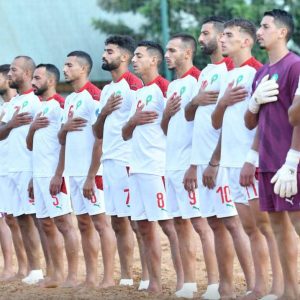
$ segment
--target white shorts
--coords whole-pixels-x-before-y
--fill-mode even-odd
[[[36,209],[36,218],[44,218],[48,217],[52,218],[60,216],[65,215],[72,212],[71,202],[70,198],[70,194],[68,178],[64,178],[62,183],[61,192],[55,196],[51,196],[49,189],[51,177],[33,177],[34,194]]]
[[[216,180],[216,185],[214,189],[209,189],[203,186],[202,181],[202,177],[203,173],[207,166],[203,165],[198,165],[197,169],[198,187],[200,199],[200,209],[203,217],[209,217],[216,216],[217,218],[221,218],[235,216],[238,214],[234,203],[232,200],[228,184],[227,173],[226,169],[219,167],[218,174]]]
[[[103,179],[104,195],[106,214],[114,216],[123,217],[130,216],[130,206],[129,199],[130,201],[129,188],[129,177],[128,173],[129,169],[121,162],[116,160],[104,160],[103,163]]]
[[[131,220],[142,220],[155,221],[171,219],[172,217],[169,212],[169,208],[168,203],[166,197],[164,179],[162,176],[155,175],[149,174],[132,174],[129,176],[129,180],[131,203]]]
[[[32,172],[15,172],[8,174],[8,179],[7,190],[6,194],[9,195],[9,200],[7,210],[8,213],[12,214],[16,217],[25,214],[35,214],[36,212],[34,199],[30,199],[28,193],[28,184],[32,177]]]
[[[228,184],[230,188],[231,198],[235,203],[239,203],[248,205],[248,201],[259,198],[258,191],[258,181],[254,178],[255,181],[253,185],[246,187],[242,187],[239,183],[241,168],[225,168],[227,169],[228,179],[227,186]]]
[[[11,214],[12,212],[9,211],[10,206],[9,203],[11,200],[10,196],[8,193],[8,176],[6,175],[2,175],[4,176],[0,176],[0,214],[7,213]]]
[[[167,171],[166,176],[166,189],[167,197],[171,213],[173,217],[182,217],[183,219],[187,219],[197,217],[201,217],[199,198],[198,190],[189,193],[184,189],[183,180],[185,173],[182,169],[177,171]]]
[[[71,176],[69,177],[70,187],[70,192],[72,203],[73,208],[75,215],[79,215],[88,213],[90,215],[95,215],[100,214],[105,212],[105,206],[103,196],[103,192],[100,188],[95,185],[94,189],[95,195],[91,201],[83,196],[83,187],[87,177]],[[96,181],[102,181],[102,176],[96,176]]]

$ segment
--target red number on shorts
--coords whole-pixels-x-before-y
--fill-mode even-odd
[[[164,203],[164,197],[163,193],[158,193],[156,194],[157,200],[157,204],[159,208],[164,208],[165,204]]]
[[[53,201],[53,205],[55,206],[59,205],[59,198],[58,200],[57,196],[52,196],[53,199],[55,199],[55,201]]]
[[[91,199],[91,203],[93,203],[93,204],[97,202],[96,196],[94,194]]]
[[[127,187],[125,190],[124,188],[124,193],[127,193],[126,201],[126,205],[128,205],[130,200],[130,195],[129,190]]]
[[[258,196],[257,190],[254,184],[253,183],[251,184],[254,194],[255,197],[259,197]],[[246,193],[247,191],[248,198],[250,198],[250,194],[247,186],[246,188]]]
[[[188,197],[191,199],[189,203],[191,204],[189,205],[195,205],[196,203],[196,195],[194,191],[188,193]]]
[[[222,205],[223,204],[226,202],[229,203],[233,201],[230,198],[230,191],[229,186],[223,186],[225,187],[220,186],[217,190],[216,192],[221,194]]]

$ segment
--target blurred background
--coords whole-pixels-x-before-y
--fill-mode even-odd
[[[74,50],[82,50],[88,52],[94,61],[94,65],[90,79],[100,87],[110,80],[109,72],[104,72],[101,68],[101,57],[106,37],[112,34],[128,34],[135,37],[137,41],[143,39],[150,39],[158,41],[164,46],[170,35],[180,32],[187,32],[191,34],[197,39],[203,19],[212,15],[224,16],[227,20],[236,17],[243,17],[251,20],[258,26],[262,17],[263,12],[275,8],[281,8],[291,12],[294,17],[296,29],[293,39],[289,44],[289,48],[300,55],[300,0],[129,0],[42,0],[0,0],[0,38],[1,42],[0,51],[0,64],[10,63],[16,55],[30,55],[37,63],[54,63],[61,71],[67,54]],[[198,51],[194,62],[199,68],[203,68],[207,62],[207,58]],[[266,54],[255,46],[254,55],[263,62],[266,62]],[[69,86],[65,84],[63,76],[61,77],[60,91],[68,92]],[[161,70],[170,78],[170,74],[166,74],[166,69]]]

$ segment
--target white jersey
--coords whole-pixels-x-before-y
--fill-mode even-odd
[[[163,176],[165,172],[165,160],[166,138],[160,126],[165,104],[165,96],[167,89],[168,81],[160,76],[157,77],[157,78],[146,86],[140,89],[136,93],[136,98],[134,104],[132,105],[131,116],[135,113],[137,107],[139,107],[144,104],[143,111],[154,111],[158,113],[158,118],[153,122],[154,123],[136,126],[133,132],[132,139],[132,147],[130,163],[130,173],[140,173],[158,175]]]
[[[25,172],[23,171],[32,172],[32,153],[27,148],[26,139],[29,129],[30,125],[25,125],[12,129],[8,137],[8,152],[7,156],[8,168],[8,172]],[[21,95],[18,95],[11,100],[11,104],[7,112],[3,117],[2,122],[6,123],[11,120],[17,108],[19,108],[19,113],[28,112],[33,117],[35,116],[41,105],[39,98],[31,90]]]
[[[99,104],[100,90],[95,86],[89,82],[77,92],[74,92],[67,97],[65,101],[65,105],[63,115],[63,119],[62,123],[64,123],[71,117],[75,118],[80,117],[87,120],[86,126],[82,128],[82,131],[67,132],[65,151],[65,174],[69,176],[86,176],[88,172],[91,163],[93,147],[95,140],[92,127],[97,118],[99,111]]]
[[[220,98],[223,95],[229,83],[234,82],[234,86],[244,86],[248,93],[248,95],[245,100],[228,107],[227,108],[224,114],[222,126],[222,133],[221,156],[220,165],[223,167],[241,168],[245,162],[246,156],[253,142],[255,134],[255,130],[251,130],[247,129],[244,123],[244,115],[248,108],[248,103],[252,93],[252,85],[256,70],[257,65],[255,64],[256,60],[252,58],[240,67],[234,69],[228,72],[227,80],[222,83]]]
[[[181,96],[181,106],[179,111],[173,116],[171,118],[168,125],[167,138],[166,163],[166,171],[186,170],[190,164],[192,142],[193,122],[188,122],[185,118],[185,107],[192,98],[194,93],[193,91],[197,83],[200,72],[196,67],[192,67],[189,71],[180,78],[173,81],[169,84],[167,94],[168,99],[175,93]]]
[[[5,139],[1,141],[0,142],[0,176],[7,175],[8,171],[8,163],[7,159],[8,151],[8,138]],[[4,102],[2,106],[0,108],[0,121],[1,121],[8,110],[10,105],[10,102]]]
[[[196,165],[207,165],[210,160],[214,150],[215,150],[219,137],[220,131],[213,128],[212,124],[211,115],[215,108],[215,104],[204,106],[199,106],[196,111],[194,121],[194,126],[192,143],[192,147],[191,164]],[[228,73],[226,63],[225,62],[218,64],[209,64],[203,69],[201,73],[196,87],[194,90],[195,94],[193,95],[196,96],[201,87],[207,91],[220,91],[221,82],[225,81]]]
[[[47,117],[50,123],[47,127],[39,129],[34,132],[32,157],[33,161],[33,177],[50,177],[54,176],[56,169],[59,160],[60,146],[57,135],[59,131],[61,126],[61,122],[63,114],[63,110],[60,104],[56,99],[61,96],[56,95],[50,99],[46,101],[42,102],[42,106],[38,112],[39,113],[43,112],[41,116]]]
[[[109,159],[118,160],[122,162],[126,165],[128,165],[130,150],[130,141],[124,141],[122,137],[122,128],[126,123],[131,110],[132,104],[135,98],[135,90],[141,88],[142,84],[141,80],[130,72],[126,72],[117,82],[112,82],[104,87],[102,91],[99,111],[105,106],[109,98],[113,94],[118,94],[122,96],[122,103],[119,109],[112,112],[105,120],[103,137],[102,156],[101,160],[103,161]]]

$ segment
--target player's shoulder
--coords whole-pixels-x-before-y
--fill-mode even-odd
[[[184,78],[188,76],[195,78],[197,81],[199,77],[201,72],[197,67],[194,66],[190,68],[181,78]]]
[[[241,66],[242,67],[244,67],[244,69],[249,69],[251,68],[255,70],[256,71],[257,71],[264,65],[254,57],[250,57],[249,59],[244,62]]]
[[[52,99],[55,99],[53,100],[57,101],[61,108],[64,108],[65,101],[64,97],[57,93],[55,94],[54,95]]]
[[[143,87],[143,84],[141,80],[137,76],[132,73],[128,71],[124,73],[118,81],[119,83],[122,80],[126,81],[128,85],[131,90],[137,90]]]
[[[150,83],[147,85],[152,85],[152,84],[157,86],[160,90],[162,93],[164,97],[166,97],[167,91],[169,85],[169,81],[161,76],[160,75],[157,77]]]
[[[96,86],[90,82],[87,82],[78,92],[78,93],[83,92],[81,93],[85,93],[91,96],[93,100],[95,100],[99,101],[100,99],[101,94],[101,90]]]

